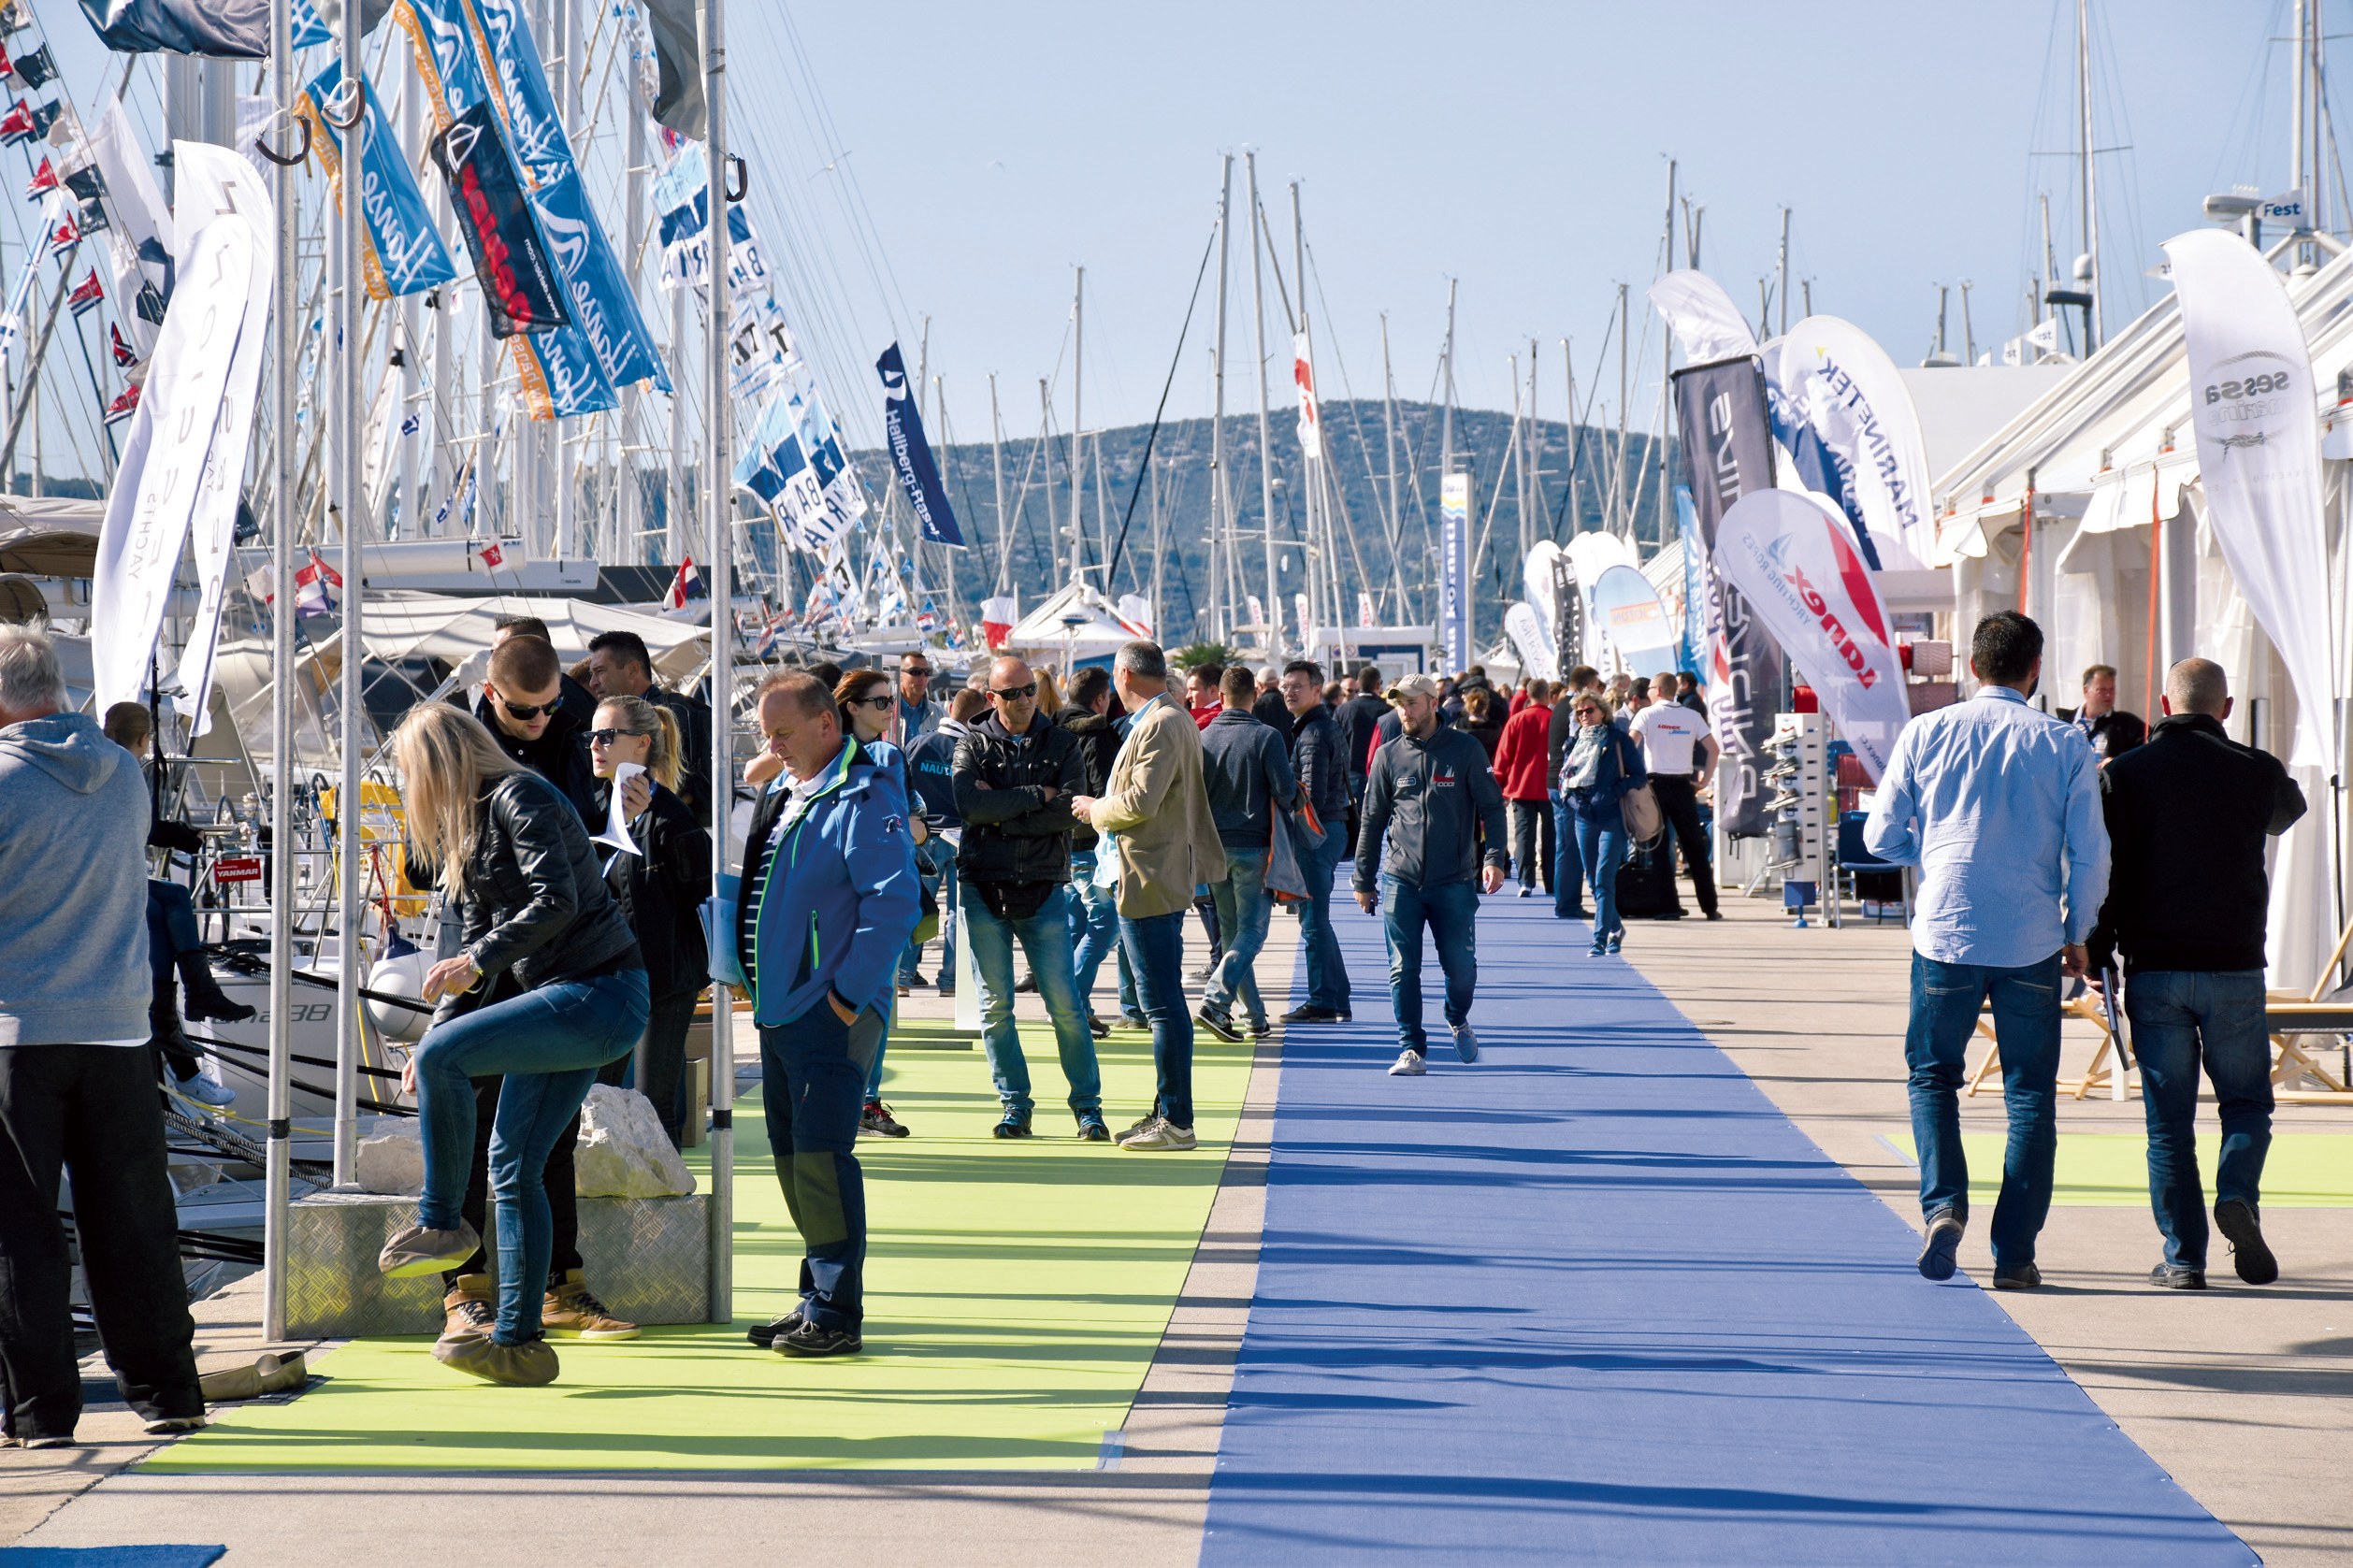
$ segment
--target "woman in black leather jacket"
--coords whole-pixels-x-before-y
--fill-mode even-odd
[[[712,891],[713,851],[709,837],[675,790],[682,770],[678,727],[671,714],[639,697],[606,698],[599,706],[589,734],[591,763],[599,779],[613,782],[621,767],[633,765],[646,770],[621,786],[628,833],[639,853],[616,851],[606,861],[604,880],[627,917],[644,957],[651,997],[650,1014],[636,1063],[635,1084],[654,1105],[672,1144],[684,1146],[686,1043],[700,996],[709,984],[706,944],[699,910]],[[627,1058],[609,1065],[600,1077],[618,1083]]]
[[[579,1111],[599,1068],[632,1048],[648,1018],[648,982],[637,942],[611,895],[575,809],[550,783],[509,759],[479,720],[443,703],[415,706],[392,737],[410,834],[406,859],[466,905],[462,950],[428,970],[422,991],[440,1006],[410,1062],[410,1086],[417,1095],[426,1170],[417,1224],[395,1235],[380,1255],[380,1269],[396,1278],[439,1273],[472,1256],[481,1239],[461,1216],[477,1112],[472,1078],[502,1074],[488,1177],[498,1203],[498,1309],[492,1331],[446,1333],[432,1351],[445,1365],[491,1382],[538,1385],[556,1378],[558,1359],[542,1337],[541,1312],[554,1234],[541,1174],[551,1149]]]

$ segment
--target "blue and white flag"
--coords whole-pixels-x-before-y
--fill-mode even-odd
[[[619,259],[585,195],[578,172],[569,165],[546,174],[529,198],[567,288],[575,325],[585,334],[607,379],[618,387],[650,381],[662,393],[672,390],[662,357]]]
[[[430,94],[437,129],[445,129],[473,106],[491,102],[492,95],[461,0],[397,0],[393,19],[410,37],[414,61]]]
[[[542,186],[575,165],[540,52],[519,5],[513,0],[468,0],[491,83],[504,108],[509,141],[515,159]]]
[[[886,426],[889,447],[901,484],[926,540],[962,548],[964,544],[922,425],[920,412],[911,393],[900,346],[894,341],[875,362],[886,394]]]
[[[363,77],[368,107],[360,129],[360,187],[364,219],[364,266],[369,297],[380,301],[418,293],[452,281],[456,275],[455,264],[431,219],[431,214],[378,94]],[[340,201],[340,171],[347,133],[336,129],[326,109],[343,84],[340,63],[332,60],[306,87],[296,112],[313,122],[312,149]]]

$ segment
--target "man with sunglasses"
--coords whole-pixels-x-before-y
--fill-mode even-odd
[[[985,1049],[1003,1109],[997,1138],[1028,1138],[1034,1107],[1028,1068],[1016,1029],[1013,948],[1018,940],[1054,1031],[1080,1139],[1096,1142],[1110,1140],[1101,1109],[1100,1071],[1087,1017],[1076,993],[1070,934],[1072,799],[1085,796],[1089,786],[1083,741],[1039,712],[1037,679],[1024,661],[1005,656],[991,665],[988,691],[993,712],[977,722],[957,745],[952,772],[957,811],[965,827],[958,856],[965,934],[982,986]]]
[[[902,725],[900,744],[902,750],[911,749],[916,741],[938,728],[946,716],[940,704],[931,700],[931,683],[933,672],[927,655],[918,649],[902,654],[898,681],[899,713]]]

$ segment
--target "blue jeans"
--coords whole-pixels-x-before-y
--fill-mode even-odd
[[[1583,905],[1584,878],[1575,814],[1571,807],[1555,796],[1552,802],[1554,823],[1555,864],[1553,884],[1556,917],[1583,918],[1586,914]]]
[[[959,871],[953,850],[943,841],[935,841],[932,846],[938,853],[939,871],[922,880],[934,890],[939,913],[938,939],[940,949],[938,985],[953,986],[957,939],[955,916]],[[898,974],[900,985],[921,984],[920,962],[924,944],[911,939],[901,958]]]
[[[1069,911],[1075,991],[1086,1012],[1092,1013],[1091,996],[1102,966],[1119,945],[1115,889],[1092,885],[1098,867],[1097,851],[1074,851],[1071,857],[1073,877]]]
[[[2274,1100],[2265,1018],[2264,972],[2257,971],[2153,971],[2132,974],[2125,984],[2124,1003],[2143,1076],[2151,1202],[2169,1262],[2204,1268],[2208,1229],[2193,1131],[2201,1060],[2216,1089],[2222,1138],[2216,1185],[2216,1202],[2238,1201],[2259,1209],[2260,1178],[2268,1149]]]
[[[1028,1121],[1034,1109],[1029,1070],[1016,1028],[1013,948],[1018,939],[1055,1032],[1071,1109],[1081,1117],[1101,1112],[1101,1081],[1094,1043],[1074,985],[1069,933],[1071,896],[1068,886],[1056,885],[1032,915],[1010,921],[991,913],[976,889],[967,910],[967,938],[981,983],[985,1052],[1005,1115]]]
[[[1381,878],[1381,899],[1393,1007],[1401,1045],[1419,1054],[1427,1053],[1422,986],[1422,930],[1426,925],[1436,944],[1445,985],[1443,1014],[1451,1027],[1465,1023],[1473,1000],[1477,972],[1475,942],[1478,884],[1465,880],[1423,888],[1384,872]]]
[[[1350,1010],[1350,982],[1330,916],[1335,870],[1347,850],[1341,823],[1335,821],[1327,829],[1323,842],[1301,856],[1301,866],[1310,895],[1300,906],[1300,941],[1306,951],[1308,1005],[1344,1014]]]
[[[1273,902],[1263,882],[1270,852],[1262,847],[1227,850],[1228,878],[1210,886],[1224,946],[1220,960],[1204,989],[1203,1007],[1226,1014],[1238,998],[1252,1022],[1263,1021],[1267,1014],[1255,979],[1254,963],[1269,936]]]
[[[1154,1112],[1176,1127],[1193,1127],[1191,1072],[1194,1034],[1182,984],[1183,910],[1162,915],[1119,918],[1120,940],[1137,986],[1139,1009],[1150,1023],[1157,1081]]]
[[[1921,1169],[1921,1208],[1927,1218],[1950,1208],[1966,1219],[1969,1185],[1956,1105],[1965,1057],[1983,1004],[1989,997],[2003,1073],[2008,1132],[2001,1184],[1990,1237],[1997,1267],[2030,1263],[2050,1205],[2056,1148],[2056,1078],[2060,1044],[2059,956],[2014,969],[1942,962],[1913,955],[1910,1018],[1905,1045],[1912,1119]]]
[[[1590,881],[1594,899],[1593,932],[1595,942],[1624,935],[1624,925],[1617,912],[1616,881],[1628,848],[1622,810],[1613,802],[1595,814],[1572,810],[1579,857]]]
[[[886,1027],[884,1015],[871,1007],[845,1025],[823,997],[804,1014],[782,1026],[759,1028],[764,1114],[776,1176],[805,1252],[798,1273],[801,1306],[809,1320],[825,1329],[857,1331],[862,1326],[862,1274],[867,1228],[861,1168],[855,1155],[864,1086]]]
[[[650,1014],[647,977],[642,969],[584,980],[554,983],[485,1006],[430,1028],[415,1051],[418,1106],[426,1176],[418,1223],[431,1230],[455,1230],[460,1221],[475,1136],[476,1078],[503,1074],[488,1153],[489,1187],[495,1201],[500,1302],[493,1338],[505,1345],[541,1338],[540,1312],[553,1248],[553,1224],[541,1173],[553,1148],[579,1111],[599,1068],[633,1050]]]

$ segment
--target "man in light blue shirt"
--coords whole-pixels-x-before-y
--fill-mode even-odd
[[[2062,979],[2085,973],[2085,945],[2105,898],[2110,858],[2094,753],[2079,729],[2026,706],[2040,679],[2043,639],[2039,626],[2019,612],[2005,610],[1982,619],[1972,636],[1970,667],[1984,686],[1973,700],[1914,719],[1900,735],[1864,829],[1865,846],[1884,860],[1919,868],[1906,1060],[1927,1236],[1917,1267],[1929,1280],[1950,1279],[1967,1218],[1968,1182],[1956,1105],[1965,1053],[1982,1006],[1989,998],[2002,1066],[2009,1127],[2002,1182],[1990,1230],[1998,1290],[2039,1286],[2034,1245],[2050,1206],[2056,1143],[2056,1089]]]

